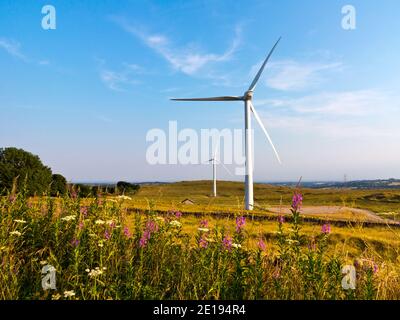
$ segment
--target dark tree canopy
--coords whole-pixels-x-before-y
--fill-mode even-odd
[[[120,194],[131,193],[136,193],[140,189],[140,185],[136,184],[129,183],[124,181],[119,181],[116,186]]]
[[[51,194],[52,196],[63,195],[67,192],[67,181],[65,177],[60,174],[53,174],[52,177],[51,190]]]
[[[16,185],[19,191],[23,188],[24,184],[26,184],[26,190],[29,195],[38,194],[42,194],[48,190],[52,181],[52,174],[51,169],[43,164],[38,156],[24,150],[11,147],[9,148],[0,148],[0,192],[6,190],[10,191],[12,189],[14,180],[16,181]]]

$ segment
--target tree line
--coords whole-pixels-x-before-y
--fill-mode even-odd
[[[23,190],[28,196],[48,194],[52,196],[60,196],[64,195],[68,192],[74,192],[78,194],[82,197],[95,196],[100,193],[103,194],[113,194],[117,195],[128,194],[134,194],[139,191],[140,185],[122,181],[115,184],[100,184],[94,185],[68,183],[66,178],[62,175],[57,173],[53,173],[49,167],[44,165],[38,156],[22,149],[11,147],[6,148],[0,148],[0,194],[5,194],[19,190]]]

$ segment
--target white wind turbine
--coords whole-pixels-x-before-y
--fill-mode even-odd
[[[217,155],[219,147],[219,145],[217,145],[217,146],[214,153],[213,158],[207,161],[212,164],[213,168],[213,197],[217,197],[217,163],[222,164],[223,168],[232,176],[232,174],[224,164],[225,163],[221,162],[217,159]]]
[[[246,161],[245,184],[245,210],[252,210],[254,205],[253,194],[253,157],[252,146],[251,123],[251,118],[250,113],[252,112],[255,118],[269,141],[279,163],[281,163],[279,156],[269,135],[261,120],[252,103],[253,94],[257,83],[268,61],[279,42],[281,38],[279,38],[269,53],[248,89],[243,96],[227,96],[203,98],[196,98],[170,99],[176,101],[243,101],[245,108],[245,153]]]

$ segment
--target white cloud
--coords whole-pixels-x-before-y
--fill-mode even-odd
[[[298,98],[287,98],[256,101],[256,105],[267,105],[283,109],[287,109],[304,114],[344,116],[367,116],[379,112],[383,109],[394,108],[400,106],[400,102],[392,93],[374,89],[338,92],[327,92],[313,95],[309,95]]]
[[[99,63],[99,72],[100,80],[110,89],[114,91],[125,91],[127,86],[136,85],[141,82],[133,78],[135,74],[136,75],[144,72],[142,68],[135,64],[128,64],[124,63],[119,71],[111,70],[105,67],[105,60],[97,59]]]
[[[238,26],[235,31],[235,36],[229,48],[223,54],[204,53],[198,48],[188,45],[180,48],[174,47],[171,40],[167,36],[159,34],[148,34],[132,26],[125,19],[114,18],[113,20],[116,22],[126,31],[142,40],[145,44],[163,57],[174,69],[182,72],[188,75],[195,75],[206,66],[212,63],[228,61],[235,52],[240,43],[240,36],[241,30]]]
[[[292,60],[285,60],[283,61],[273,62],[268,65],[268,70],[266,82],[267,86],[277,90],[286,91],[300,91],[320,84],[324,79],[323,75],[325,72],[340,71],[343,67],[342,63],[338,62],[324,63],[317,62],[313,63],[302,63]],[[261,61],[259,64],[255,65],[251,68],[250,74],[254,76],[261,65]]]
[[[388,92],[375,89],[353,91],[325,93],[305,96],[295,99],[276,99],[255,101],[255,105],[259,112],[266,121],[266,124],[273,128],[279,128],[297,133],[308,133],[338,138],[371,137],[399,137],[397,125],[393,120],[398,116],[400,104],[399,99],[395,94]],[[264,111],[263,106],[273,107],[268,112]]]
[[[26,61],[28,60],[26,56],[21,52],[20,47],[21,47],[20,43],[16,42],[16,41],[4,38],[0,38],[0,48],[4,49],[7,52],[11,55],[15,57],[24,61]]]

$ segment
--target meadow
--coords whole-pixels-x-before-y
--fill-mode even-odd
[[[256,186],[256,201],[273,205],[275,201],[290,207],[290,214],[269,213],[269,219],[257,219],[267,211],[251,213],[240,210],[240,198],[236,208],[227,210],[223,189],[220,198],[210,199],[203,189],[184,183],[175,185],[182,192],[179,197],[171,185],[145,185],[137,195],[119,197],[100,195],[90,198],[80,198],[74,190],[64,197],[26,197],[23,192],[10,194],[0,199],[0,254],[1,258],[0,299],[265,299],[400,299],[400,229],[390,225],[368,226],[360,221],[337,224],[333,221],[306,221],[302,214],[303,206],[315,202],[317,196],[307,198],[308,190],[288,190],[280,195],[269,193],[261,200],[260,186]],[[42,286],[43,268],[50,265],[55,269],[56,289],[44,290]],[[342,272],[345,265],[354,267],[356,272],[355,289],[344,289],[343,282],[350,284]],[[182,197],[189,195],[197,204],[189,206],[180,204]],[[225,196],[231,199],[236,196],[233,192]],[[335,191],[323,190],[316,192],[322,194]],[[341,199],[341,195],[324,200]]]

